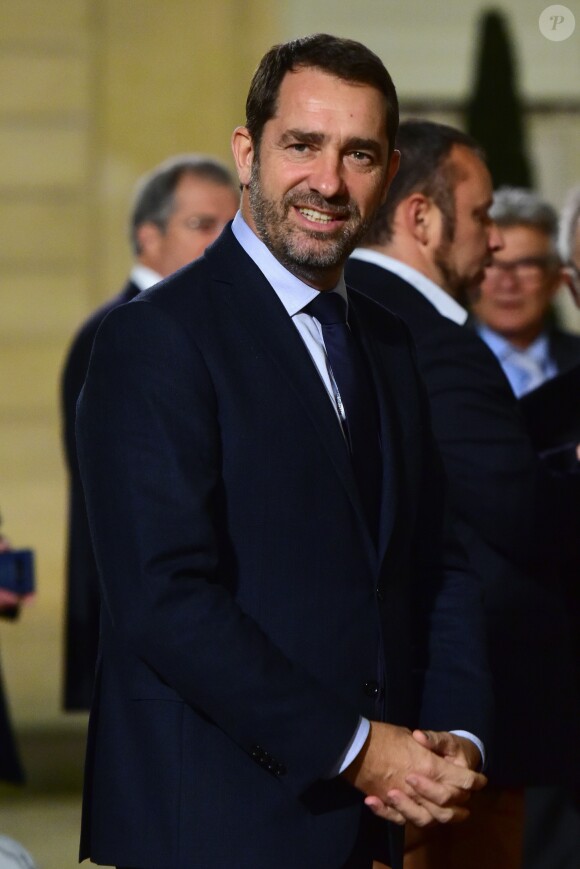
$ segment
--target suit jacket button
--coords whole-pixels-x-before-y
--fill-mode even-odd
[[[369,680],[363,684],[363,689],[366,695],[367,696],[374,699],[378,697],[379,693],[379,685],[377,681],[373,680]]]
[[[383,602],[384,600],[384,596],[383,592],[380,587],[377,586],[376,591],[376,595],[379,602]]]

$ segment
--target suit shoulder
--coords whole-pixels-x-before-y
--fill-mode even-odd
[[[357,309],[364,313],[367,317],[372,318],[378,317],[383,325],[387,325],[396,331],[408,331],[407,327],[402,317],[395,311],[376,298],[373,294],[359,288],[356,288],[349,283],[347,287],[349,302],[354,304]]]
[[[95,337],[102,322],[111,311],[129,302],[138,292],[138,288],[129,282],[120,293],[105,302],[88,316],[76,332],[69,347],[64,364],[62,378],[62,387],[65,393],[70,396],[70,400],[74,405],[85,377]]]
[[[86,349],[90,353],[91,346],[100,325],[110,311],[122,305],[128,303],[138,292],[138,288],[129,283],[120,293],[106,301],[89,315],[89,317],[81,324],[74,337],[69,350],[69,356],[73,355],[77,352],[82,352]]]
[[[196,323],[200,324],[211,309],[219,305],[223,297],[221,290],[228,286],[234,286],[242,280],[236,258],[242,250],[234,241],[239,251],[231,244],[219,245],[220,238],[203,255],[166,278],[154,287],[142,293],[136,301],[151,304],[178,318],[185,317],[188,323],[195,328]]]
[[[580,363],[580,335],[566,330],[558,329],[553,329],[549,335],[550,349],[557,355],[559,352],[564,354],[564,360],[567,367],[576,364]]]

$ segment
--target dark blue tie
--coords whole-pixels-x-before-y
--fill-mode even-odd
[[[382,468],[375,394],[363,354],[347,323],[345,300],[336,292],[321,292],[303,309],[321,323],[322,335],[332,375],[338,392],[337,400],[341,414],[341,419],[354,471],[369,527],[375,539],[378,529]]]

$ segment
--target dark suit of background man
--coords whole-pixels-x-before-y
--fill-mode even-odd
[[[551,303],[563,280],[563,272],[557,248],[558,218],[556,211],[533,191],[516,188],[503,188],[495,192],[490,215],[501,230],[504,244],[487,269],[480,288],[475,293],[472,306],[478,332],[499,360],[517,397],[526,394],[546,381],[580,363],[580,336],[558,329],[550,323]]]
[[[199,260],[107,316],[98,333],[77,414],[79,458],[103,594],[101,641],[88,743],[81,854],[98,863],[154,869],[272,869],[370,869],[373,857],[400,868],[403,822],[462,819],[466,796],[484,783],[476,739],[486,740],[488,683],[482,651],[479,589],[444,526],[443,485],[433,451],[426,406],[406,330],[398,320],[359,294],[348,295],[349,329],[333,320],[323,343],[321,319],[304,310],[311,302],[346,309],[342,264],[383,198],[399,161],[393,149],[398,117],[395,89],[381,61],[361,44],[319,34],[270,49],[258,67],[248,96],[246,126],[235,129],[232,144],[243,192],[241,213]],[[372,398],[357,414],[339,392],[355,368]],[[365,425],[373,429],[361,452],[350,453],[351,431]],[[376,503],[361,483],[367,462],[376,462]],[[338,353],[337,342],[355,363],[328,368],[325,351]]]
[[[474,295],[472,308],[478,332],[497,357],[517,397],[529,394],[547,381],[580,364],[580,336],[556,328],[550,321],[551,303],[563,280],[564,274],[558,251],[558,216],[553,207],[532,190],[505,187],[495,192],[490,215],[501,230],[504,244],[486,270],[485,278]],[[580,864],[580,788],[532,787],[526,790],[526,869],[576,869]],[[577,387],[564,401],[564,405],[580,405]],[[579,563],[577,559],[571,563],[577,588]]]
[[[562,459],[565,467],[570,461],[570,445],[576,445],[579,458],[580,424],[580,362],[577,358],[574,368],[568,368],[533,391],[525,394],[520,402],[520,406],[532,433],[537,449],[543,452],[551,451],[553,455]],[[576,306],[580,309],[580,186],[570,192],[560,217],[558,244],[562,266],[561,274],[573,297]],[[572,579],[579,595],[580,591],[576,573]],[[579,336],[571,335],[572,341],[577,342]],[[577,348],[577,343],[572,343],[570,347]]]
[[[476,143],[458,130],[429,122],[409,121],[401,125],[396,145],[401,150],[401,167],[362,247],[355,251],[346,268],[348,282],[405,319],[415,340],[419,367],[425,379],[431,407],[433,427],[449,479],[451,502],[457,514],[457,530],[483,586],[495,700],[495,718],[488,770],[490,785],[472,800],[472,816],[466,824],[433,831],[420,846],[411,849],[405,861],[406,869],[515,869],[521,868],[525,786],[577,782],[580,768],[576,665],[571,622],[557,567],[561,541],[577,533],[579,477],[562,478],[541,468],[516,408],[516,400],[495,357],[473,331],[464,326],[468,314],[459,302],[484,278],[484,265],[502,253],[502,238],[487,214],[492,200],[491,178]],[[541,836],[554,847],[553,830],[542,828]]]
[[[99,596],[97,571],[78,466],[74,433],[77,401],[85,378],[95,335],[100,324],[110,310],[126,302],[201,255],[208,244],[215,240],[225,225],[235,214],[239,201],[238,187],[227,168],[213,157],[186,153],[166,160],[141,179],[137,186],[130,219],[130,238],[135,260],[128,282],[121,292],[91,315],[77,333],[67,356],[61,384],[65,455],[69,476],[69,507],[64,680],[64,707],[68,710],[89,710],[92,695],[99,634]]]

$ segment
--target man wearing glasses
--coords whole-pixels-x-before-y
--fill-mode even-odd
[[[499,360],[516,396],[524,395],[556,375],[580,363],[580,337],[557,329],[550,321],[551,302],[563,281],[563,272],[557,250],[558,218],[553,208],[529,190],[505,187],[495,193],[490,215],[501,230],[504,243],[503,249],[495,253],[473,307],[478,332]]]
[[[386,199],[346,268],[348,282],[404,319],[415,341],[418,364],[429,395],[433,429],[446,469],[458,533],[483,589],[495,702],[493,733],[486,770],[490,785],[470,799],[471,816],[465,823],[417,832],[408,827],[404,869],[576,869],[580,864],[580,825],[573,790],[580,776],[576,665],[579,659],[567,596],[556,570],[561,551],[578,538],[578,463],[575,458],[569,473],[552,473],[548,458],[540,464],[522,419],[518,403],[494,355],[467,324],[466,300],[480,287],[491,262],[519,260],[490,214],[493,197],[492,180],[478,144],[459,130],[429,121],[407,120],[400,125],[396,143],[402,160]],[[545,246],[533,253],[542,260],[517,264],[518,271],[555,268],[547,234]],[[577,553],[569,561],[577,584]]]

